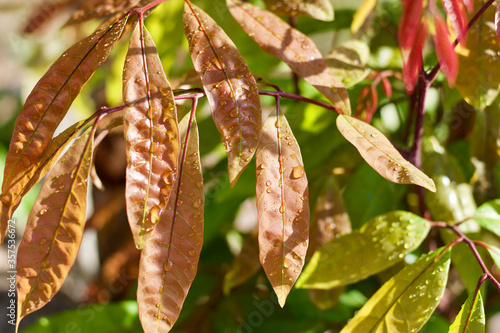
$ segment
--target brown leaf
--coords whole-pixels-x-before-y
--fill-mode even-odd
[[[273,12],[279,15],[290,16],[307,16],[324,21],[332,21],[334,18],[334,12],[330,0],[264,0],[266,7]]]
[[[435,193],[436,189],[434,182],[420,170],[403,158],[397,150],[385,136],[380,131],[368,124],[355,118],[349,116],[339,115],[337,119],[337,126],[342,135],[356,147],[365,161],[384,178],[392,182],[400,184],[412,184],[421,186]]]
[[[309,212],[307,178],[305,174],[300,149],[284,116],[270,116],[264,125],[261,139],[257,153],[257,182],[256,191],[259,231],[260,260],[268,278],[278,297],[279,304],[283,307],[287,296],[300,273],[303,266],[307,249],[309,236]]]
[[[46,1],[40,4],[28,20],[27,24],[23,27],[23,33],[29,34],[34,33],[38,31],[43,28],[46,24],[53,20],[59,14],[65,10],[72,2],[68,0],[60,0],[58,1]]]
[[[238,0],[227,0],[227,2],[230,12],[246,33],[267,53],[283,61],[296,73],[317,89],[345,114],[350,114],[350,106],[349,97],[346,89],[331,73],[321,54],[312,40],[302,33],[289,25],[274,14],[246,2],[242,2]]]
[[[350,220],[343,203],[342,198],[333,174],[330,174],[325,181],[325,185],[316,203],[311,223],[310,240],[309,248],[307,254],[308,258],[324,244],[335,238],[342,234],[350,233],[352,231]],[[325,310],[334,306],[338,301],[345,288],[343,287],[328,289],[309,289],[308,291],[311,301],[320,309]]]
[[[19,181],[10,185],[0,197],[0,245],[2,242],[8,226],[8,222],[19,205],[22,199],[52,168],[68,144],[72,141],[88,121],[81,121],[68,128],[51,141],[44,154],[42,160],[26,169],[19,170],[18,175]]]
[[[142,248],[149,234],[153,229],[159,218],[159,214],[165,209],[176,177],[179,152],[178,131],[176,108],[173,93],[167,80],[155,45],[147,30],[138,26],[133,32],[125,62],[123,77],[123,93],[124,103],[128,106],[124,118],[124,127],[128,160],[126,182],[127,213],[134,240],[138,249]],[[146,62],[143,65],[143,56]]]
[[[67,25],[86,21],[111,15],[117,13],[125,11],[137,6],[141,5],[143,6],[147,4],[152,2],[152,0],[122,0],[118,1],[114,0],[85,0],[78,10],[74,12],[71,18],[68,22]]]
[[[203,224],[204,204],[203,181],[199,153],[198,130],[195,120],[190,127],[188,114],[181,122],[179,128],[184,148],[179,163],[179,175],[167,206],[154,230],[152,237],[147,241],[142,251],[139,277],[137,298],[140,318],[145,332],[168,332],[177,320],[187,293],[195,276],[203,240]]]
[[[28,218],[28,223],[18,250],[17,263],[17,282],[18,322],[25,316],[43,307],[59,290],[75,260],[82,238],[85,221],[88,178],[92,161],[93,143],[93,134],[90,126],[74,143],[61,159],[57,163],[42,186],[34,206]]]
[[[233,187],[253,156],[257,145],[262,125],[261,114],[261,108],[257,85],[253,76],[234,44],[220,27],[202,10],[187,2],[185,6],[184,16],[185,30],[193,63],[202,81],[211,109],[214,121],[221,135],[221,139],[226,149],[230,184]]]
[[[119,22],[98,30],[90,36],[69,48],[51,67],[37,84],[27,99],[17,118],[6,160],[2,190],[4,194],[2,198],[2,206],[11,206],[11,197],[20,195],[26,183],[31,177],[39,162],[45,158],[47,148],[58,125],[83,86],[108,56],[116,41],[120,36],[126,21],[125,19]]]
[[[234,260],[224,278],[224,283],[223,288],[224,294],[228,294],[233,288],[238,286],[245,282],[261,269],[259,258],[258,231],[257,229],[245,239],[240,253]]]

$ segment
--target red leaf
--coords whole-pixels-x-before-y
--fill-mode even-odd
[[[425,20],[418,29],[417,37],[416,38],[413,47],[409,53],[408,57],[403,58],[404,63],[403,70],[403,79],[408,93],[411,94],[413,91],[421,70],[423,62],[422,57],[422,52],[423,48],[427,35],[427,25]],[[404,57],[404,51],[403,54]]]
[[[381,81],[382,81],[382,87],[386,96],[390,99],[392,96],[392,87],[390,82],[388,78],[384,77],[383,77]]]
[[[204,205],[203,179],[200,162],[198,131],[195,120],[190,127],[189,113],[179,124],[179,130],[183,145],[183,151],[178,166],[179,174],[167,206],[154,230],[153,234],[146,243],[142,251],[138,284],[137,299],[140,319],[145,332],[152,333],[165,333],[169,331],[177,319],[196,273],[203,240]]]
[[[403,3],[404,8],[404,12],[401,18],[399,25],[398,38],[400,46],[402,50],[413,49],[415,40],[417,40],[417,34],[419,33],[419,29],[423,7],[423,0],[410,0]]]
[[[467,25],[467,15],[464,9],[464,7],[460,4],[458,0],[442,0],[443,6],[447,14],[447,18],[451,23],[453,29],[459,41],[465,41],[464,35]]]
[[[308,245],[309,233],[309,217],[308,186],[299,147],[284,116],[270,116],[263,126],[262,136],[256,156],[257,170],[257,185],[256,190],[259,230],[260,261],[272,286],[278,298],[279,303],[283,308],[287,296],[299,275],[303,267]]]
[[[474,1],[472,0],[462,0],[463,3],[467,9],[469,13],[473,13],[472,12],[474,9]]]
[[[446,23],[443,18],[439,15],[434,15],[435,28],[436,30],[434,35],[433,33],[433,38],[436,50],[437,56],[439,61],[444,75],[447,79],[451,87],[454,85],[456,77],[458,73],[458,57],[455,52],[453,44],[450,42],[449,37],[448,29]]]
[[[155,225],[158,221],[159,214],[165,207],[168,201],[176,175],[179,152],[178,131],[176,108],[171,87],[167,80],[153,40],[145,28],[141,31],[138,26],[132,35],[123,73],[123,91],[124,103],[128,106],[124,118],[126,144],[128,160],[127,165],[126,193],[127,203],[127,214],[136,246],[140,249]]]
[[[192,60],[196,70],[201,78],[211,109],[214,121],[221,135],[221,139],[225,147],[228,158],[228,168],[231,187],[235,185],[239,177],[250,161],[253,156],[257,146],[262,124],[261,108],[257,85],[250,70],[234,44],[222,29],[205,13],[194,5],[186,3],[184,12],[185,32],[188,40]]]

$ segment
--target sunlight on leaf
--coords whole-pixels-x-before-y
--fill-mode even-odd
[[[356,230],[349,234],[345,234],[332,240],[324,245],[314,254],[297,282],[297,288],[330,289],[336,287],[350,284],[359,281],[379,272],[399,262],[409,253],[418,247],[426,237],[430,229],[428,221],[412,213],[401,211],[396,211],[381,215],[367,222],[360,230]]]
[[[300,273],[304,264],[309,238],[309,217],[308,183],[305,173],[299,146],[284,116],[277,117],[273,115],[268,118],[263,127],[262,135],[256,157],[257,173],[256,193],[259,229],[260,260],[268,278],[278,298],[279,304],[283,307],[288,294]]]
[[[43,184],[35,204],[28,218],[26,229],[19,247],[17,261],[18,323],[25,316],[43,307],[58,292],[75,260],[81,242],[85,220],[87,201],[87,188],[93,149],[93,135],[89,127],[73,144],[61,159],[56,164]]]
[[[414,264],[407,266],[382,286],[368,301],[348,324],[342,329],[341,333],[371,332],[375,333],[392,332],[418,332],[427,321],[439,303],[445,290],[450,262],[450,251],[441,248],[422,256]]]
[[[267,53],[283,61],[296,73],[316,88],[333,103],[338,108],[345,114],[351,114],[349,97],[346,89],[329,70],[324,59],[314,43],[309,37],[289,25],[274,14],[248,3],[237,0],[227,0],[228,7],[232,15],[240,25],[245,32]]]
[[[247,65],[234,44],[220,27],[205,13],[194,5],[186,4],[184,13],[185,33],[189,42],[190,53],[196,70],[201,78],[212,112],[213,119],[221,135],[221,139],[225,147],[228,158],[229,180],[232,187],[236,184],[237,180],[252,158],[256,150],[262,125],[260,101],[256,82]]]
[[[141,249],[154,226],[158,222],[160,213],[165,209],[176,177],[179,152],[178,131],[176,108],[171,87],[166,77],[155,45],[148,31],[144,28],[142,37],[139,25],[134,31],[131,38],[123,72],[123,94],[124,102],[127,107],[124,118],[124,127],[128,160],[127,165],[126,195],[127,203],[127,213],[136,246]],[[143,65],[143,57],[147,63]]]
[[[452,325],[451,325],[448,333],[485,333],[485,319],[484,308],[480,292],[477,294],[471,293],[468,297],[466,301],[463,305],[459,313],[456,317]]]
[[[365,161],[384,178],[392,182],[400,184],[412,184],[421,186],[435,193],[436,189],[434,182],[420,170],[404,159],[401,155],[391,143],[380,131],[368,124],[350,116],[339,115],[337,119],[337,126],[342,135],[356,147]]]
[[[40,162],[46,155],[46,150],[52,140],[55,130],[66,114],[70,106],[84,85],[107,58],[115,43],[120,37],[127,20],[125,19],[121,21],[99,29],[93,34],[72,46],[62,54],[39,81],[27,99],[17,118],[6,160],[1,196],[2,206],[16,206],[16,197],[22,195],[26,185],[32,177]],[[2,214],[0,233],[0,244],[3,240],[6,228],[5,214]]]
[[[324,21],[333,21],[334,15],[333,7],[330,0],[263,0],[268,9],[276,14],[286,16],[307,16]]]
[[[20,204],[23,197],[49,172],[57,161],[61,154],[67,146],[78,134],[87,121],[81,121],[71,126],[61,133],[51,141],[44,154],[42,159],[37,163],[22,171],[20,169],[19,174],[24,174],[22,180],[13,184],[4,192],[8,193],[1,196],[7,201],[0,200],[0,225],[2,225],[2,229],[8,225],[8,221],[12,218],[13,214]],[[3,236],[0,242],[2,244]]]
[[[492,37],[496,35],[494,20],[495,10],[487,10],[481,17],[468,31],[466,35],[466,48],[460,45],[457,49],[459,57],[459,69],[456,81],[456,87],[467,102],[476,108],[482,109],[494,102],[500,92],[500,54],[497,52],[499,47],[497,41]],[[485,3],[481,0],[475,0],[475,7],[480,8]],[[470,19],[475,14],[468,14]]]
[[[155,332],[162,333],[170,331],[177,319],[196,273],[203,241],[204,204],[203,179],[200,162],[198,131],[195,120],[190,124],[189,114],[179,123],[179,131],[183,144],[183,148],[178,166],[179,174],[167,206],[160,214],[159,221],[141,253],[141,258],[137,296],[140,317],[144,330],[149,333]],[[185,140],[188,135],[187,145]]]

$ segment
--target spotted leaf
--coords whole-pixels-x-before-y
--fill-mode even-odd
[[[301,155],[299,147],[284,116],[270,116],[264,124],[256,160],[257,166],[257,178],[256,193],[258,214],[260,261],[273,288],[278,297],[279,304],[283,307],[287,296],[301,271],[303,267],[309,239],[309,217],[308,186]]]
[[[85,220],[88,179],[92,160],[93,144],[93,135],[89,127],[74,143],[54,167],[43,184],[34,206],[28,218],[27,226],[18,250],[16,279],[17,283],[18,324],[23,317],[43,307],[58,292],[75,260],[82,238]]]
[[[401,261],[405,255],[416,249],[426,237],[430,229],[428,221],[412,213],[401,211],[394,211],[376,217],[365,223],[362,228],[333,239],[324,245],[317,251],[313,255],[297,283],[297,288],[329,289],[350,284],[359,281],[379,272]],[[356,261],[356,265],[351,264]]]
[[[128,160],[127,165],[126,188],[127,213],[136,246],[142,248],[146,239],[158,221],[160,212],[166,207],[176,176],[179,151],[177,116],[173,94],[164,72],[154,43],[147,30],[138,26],[133,32],[125,62],[123,77],[123,94],[124,102],[127,107],[124,117],[124,127]]]
[[[204,11],[186,2],[184,15],[185,31],[188,41],[193,64],[201,79],[210,105],[214,121],[221,135],[221,140],[226,148],[230,185],[233,187],[255,153],[262,125],[260,100],[255,80],[248,67],[234,44],[220,27]]]
[[[406,160],[402,156],[384,135],[379,131],[370,125],[355,118],[349,116],[339,115],[337,119],[337,126],[343,136],[356,147],[365,161],[384,178],[392,182],[400,184],[412,184],[421,186],[435,193],[436,189],[434,182],[421,171]]]
[[[341,333],[368,332],[380,333],[385,332],[418,332],[431,316],[439,303],[446,287],[450,262],[450,249],[445,250],[441,248],[423,256],[411,265],[407,266],[382,286],[355,315],[342,330]]]
[[[317,89],[339,108],[345,114],[350,114],[350,106],[349,97],[346,89],[329,70],[327,65],[321,54],[312,40],[307,36],[289,25],[274,14],[246,2],[242,2],[238,0],[227,0],[228,7],[232,15],[244,30],[264,51],[277,58],[283,61],[296,73]]]
[[[197,271],[197,267],[203,240],[203,224],[204,204],[203,181],[199,153],[198,131],[195,120],[191,123],[188,115],[180,123],[180,134],[183,144],[183,148],[178,166],[179,174],[168,204],[163,211],[152,235],[145,244],[141,257],[137,296],[140,319],[145,332],[168,332],[177,320],[184,301]]]

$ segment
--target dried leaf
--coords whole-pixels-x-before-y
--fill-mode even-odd
[[[0,224],[2,233],[0,236],[0,244],[1,244],[8,226],[8,222],[19,205],[22,199],[52,168],[68,144],[76,137],[87,122],[88,121],[80,121],[65,130],[52,140],[44,153],[42,160],[26,169],[19,170],[18,176],[20,177],[19,181],[9,186],[0,197]]]
[[[355,118],[343,115],[339,115],[337,119],[337,126],[342,135],[356,147],[365,161],[384,178],[392,182],[400,184],[412,184],[421,186],[435,193],[436,189],[434,182],[421,171],[406,160],[402,156],[384,135],[379,131],[370,125]]]
[[[324,59],[314,43],[310,38],[289,25],[274,14],[248,3],[237,0],[227,0],[227,2],[230,12],[246,33],[267,53],[283,61],[296,73],[317,89],[339,108],[345,114],[350,114],[350,106],[349,97],[346,89],[329,70]]]
[[[86,210],[87,188],[93,149],[93,136],[89,127],[74,143],[61,159],[57,163],[44,183],[38,196],[35,204],[28,218],[27,226],[18,250],[17,265],[17,271],[18,323],[25,316],[43,307],[58,292],[75,260],[82,239]]]
[[[307,16],[324,21],[333,21],[334,15],[333,6],[329,0],[264,0],[266,7],[271,11],[279,15],[290,16]]]
[[[258,233],[257,230],[247,237],[244,242],[240,253],[234,260],[225,276],[223,288],[224,294],[228,294],[235,287],[245,282],[255,274],[258,272],[261,267],[259,259]]]
[[[451,325],[448,333],[485,333],[485,318],[483,302],[480,294],[471,293],[468,297],[466,301],[463,305],[459,313],[456,317],[452,325]]]
[[[278,297],[279,304],[283,307],[287,296],[303,267],[309,239],[309,212],[307,178],[305,174],[300,149],[284,116],[270,116],[264,124],[262,135],[256,159],[257,169],[257,182],[256,191],[259,231],[260,260],[268,278]]]
[[[441,66],[441,70],[451,86],[453,86],[458,72],[458,57],[454,49],[455,49],[449,39],[449,35],[448,30],[446,23],[443,18],[439,15],[434,15],[435,31],[433,38],[436,51],[439,62]]]
[[[440,301],[445,290],[450,262],[450,250],[445,250],[441,248],[421,257],[413,264],[407,266],[382,286],[355,315],[342,330],[341,333],[371,332],[375,333],[392,332],[418,332],[431,316]]]
[[[211,109],[214,121],[221,135],[221,139],[225,147],[228,158],[229,179],[231,187],[235,185],[239,177],[252,158],[257,146],[262,125],[260,101],[256,82],[248,67],[234,44],[220,27],[209,16],[196,6],[186,3],[184,13],[185,33],[189,42],[190,53],[196,70],[201,78]]]
[[[2,189],[2,206],[10,206],[12,198],[21,194],[25,186],[46,154],[46,150],[58,125],[83,86],[106,59],[114,45],[120,36],[126,21],[125,19],[119,22],[98,30],[90,36],[69,48],[51,67],[37,84],[27,99],[17,118],[8,153],[6,159]]]
[[[204,204],[203,181],[199,156],[199,147],[197,126],[195,120],[190,127],[188,115],[179,124],[180,135],[184,143],[188,135],[178,166],[179,175],[167,206],[162,214],[152,236],[147,242],[142,250],[137,295],[139,314],[145,332],[168,332],[174,324],[178,317],[183,303],[196,273],[203,240],[203,222]]]
[[[362,228],[333,239],[315,252],[301,276],[297,282],[297,288],[329,289],[350,284],[359,281],[377,273],[401,261],[405,255],[418,248],[428,234],[430,227],[428,221],[412,213],[401,211],[394,211],[376,217],[365,223]]]
[[[179,152],[178,131],[176,108],[173,94],[164,72],[154,42],[146,29],[141,30],[139,26],[134,30],[131,38],[123,72],[123,93],[124,103],[128,106],[124,118],[124,127],[127,153],[128,154],[126,184],[127,214],[136,246],[141,249],[154,226],[158,221],[160,212],[166,207],[176,177]]]
[[[355,13],[353,17],[353,20],[351,24],[351,31],[353,34],[357,33],[366,20],[366,19],[370,13],[372,13],[376,5],[377,1],[378,0],[364,0],[363,2],[358,8]]]

